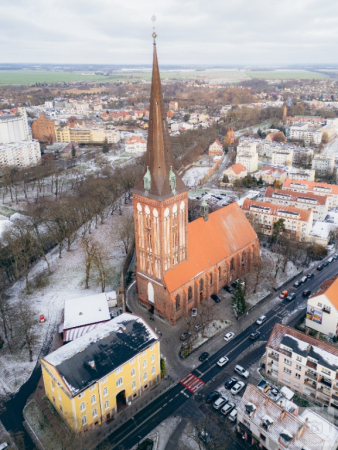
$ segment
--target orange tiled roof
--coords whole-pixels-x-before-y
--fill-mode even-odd
[[[278,211],[283,211],[297,213],[300,215],[300,221],[308,221],[309,217],[311,213],[311,209],[307,210],[296,208],[291,206],[279,205],[273,203],[267,202],[254,201],[249,199],[245,199],[242,206],[242,210],[250,211],[250,206],[253,205],[264,208],[269,207],[271,212],[265,212],[266,214],[277,215]]]
[[[270,174],[274,174],[279,173],[281,175],[285,173],[285,169],[284,171],[283,169],[269,166],[263,166],[265,167],[261,168],[257,174],[254,175],[256,175],[262,172],[268,173]]]
[[[227,169],[232,169],[234,173],[238,174],[237,175],[244,171],[247,171],[246,167],[240,163],[235,163],[237,164],[234,164]]]
[[[275,193],[280,194],[290,195],[289,201],[299,201],[298,198],[301,197],[317,200],[318,204],[323,205],[325,205],[327,198],[327,196],[317,195],[314,194],[309,192],[303,193],[285,189],[273,189],[272,187],[268,187],[265,192],[264,196],[273,199],[272,195]],[[309,205],[309,209],[311,207],[310,203]]]
[[[328,299],[335,307],[338,311],[338,275],[326,280],[321,284],[320,289],[320,290],[310,297],[312,298],[320,295],[325,294]]]
[[[237,203],[233,203],[210,214],[207,222],[202,217],[188,224],[188,260],[183,261],[165,273],[164,278],[165,285],[170,293],[182,286],[226,258],[232,255],[251,244],[257,239],[257,235],[243,212]]]
[[[171,111],[168,111],[167,114],[168,117],[173,117],[174,115],[175,114]]]
[[[126,143],[127,145],[136,143],[140,143],[145,144],[146,142],[141,138],[137,136],[133,136],[131,137],[130,137],[128,141]]]
[[[300,189],[304,189],[303,188],[312,191],[314,190],[314,187],[319,187],[331,189],[331,193],[337,195],[338,195],[338,185],[334,185],[325,183],[314,182],[302,180],[296,180],[287,178],[283,183],[283,187],[286,187],[291,189],[293,188],[289,186],[292,184],[299,184],[303,186],[299,186]],[[329,192],[328,195],[330,194]]]
[[[222,144],[218,141],[220,140],[215,140],[215,142],[214,143],[221,147],[222,147]]]

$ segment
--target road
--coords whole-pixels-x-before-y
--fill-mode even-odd
[[[220,357],[227,355],[230,361],[247,367],[254,363],[261,355],[261,348],[258,355],[254,342],[249,339],[250,332],[259,327],[254,323],[252,325],[233,338],[230,342],[226,343],[217,351],[168,391],[143,409],[109,436],[102,444],[109,448],[128,449],[135,445],[162,422],[184,405],[194,394],[225,370],[227,366],[220,368],[216,364]],[[337,261],[320,271],[315,271],[315,277],[308,281],[297,290],[293,289],[298,295],[292,303],[284,299],[266,314],[267,320],[260,328],[260,340],[267,341],[275,324],[286,320],[289,314],[293,312],[297,306],[305,306],[307,300],[302,297],[302,290],[306,288],[313,292],[317,290],[322,282],[336,274],[338,269]],[[304,308],[293,315],[290,324],[292,325],[304,315]],[[252,346],[253,351],[241,358],[242,353]]]

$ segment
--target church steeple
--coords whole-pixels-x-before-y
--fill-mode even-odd
[[[146,158],[146,170],[143,177],[135,188],[136,191],[146,193],[147,196],[153,197],[159,199],[164,199],[181,192],[188,191],[183,182],[173,168],[173,158],[167,122],[166,111],[164,105],[156,48],[156,34],[153,33],[154,42],[153,47],[153,65],[151,91],[149,114],[149,121],[148,136]],[[149,186],[149,179],[150,181],[150,189]]]

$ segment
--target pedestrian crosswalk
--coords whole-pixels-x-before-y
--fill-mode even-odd
[[[194,375],[190,373],[184,377],[180,382],[183,386],[187,388],[190,392],[194,393],[199,389],[205,384],[201,379]]]

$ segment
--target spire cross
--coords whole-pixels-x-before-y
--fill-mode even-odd
[[[156,17],[154,14],[151,18],[152,21],[154,25],[153,27],[153,31],[152,36],[154,40],[154,46],[156,43],[156,39],[157,35],[155,31],[155,27]]]

